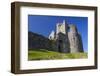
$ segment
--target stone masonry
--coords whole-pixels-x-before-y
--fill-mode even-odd
[[[77,27],[73,24],[67,24],[65,20],[64,19],[63,23],[57,23],[56,26],[56,31],[54,32],[53,30],[49,36],[49,39],[55,42],[55,45],[53,45],[54,49],[59,52],[69,53],[84,52],[83,47],[81,35],[78,33],[78,31]]]

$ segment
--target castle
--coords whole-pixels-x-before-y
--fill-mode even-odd
[[[64,19],[63,23],[57,23],[56,26],[56,31],[52,31],[50,35],[49,34],[49,39],[54,42],[52,46],[53,46],[53,49],[59,52],[69,53],[84,52],[83,47],[81,36],[78,31],[77,27],[73,24],[67,24],[65,20]]]

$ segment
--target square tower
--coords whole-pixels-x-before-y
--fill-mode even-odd
[[[56,38],[57,50],[60,52],[69,52],[70,50],[69,42],[68,35],[68,26],[66,22],[65,21],[64,19],[63,23],[57,23],[56,28]]]

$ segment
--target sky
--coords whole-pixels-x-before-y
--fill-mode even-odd
[[[29,31],[40,34],[46,37],[48,37],[52,30],[54,30],[55,32],[57,22],[58,23],[62,23],[63,21],[64,20],[65,20],[67,24],[72,24],[76,25],[77,28],[79,33],[81,34],[83,44],[83,48],[86,53],[88,50],[88,17],[81,17],[67,16],[51,16],[37,15],[28,15],[28,31]]]

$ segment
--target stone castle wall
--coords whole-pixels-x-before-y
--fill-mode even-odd
[[[81,35],[78,33],[78,30],[76,26],[72,24],[70,25],[68,25],[64,20],[63,23],[57,23],[56,27],[56,31],[54,32],[53,30],[52,32],[49,37],[50,38],[47,38],[41,35],[35,33],[29,32],[28,35],[28,48],[31,49],[46,49],[50,51],[56,51],[66,53],[73,53],[80,52],[84,52],[83,47]]]
[[[73,53],[79,52],[83,52],[83,48],[82,41],[79,34],[75,25],[70,25],[70,32],[68,32],[68,34],[70,45],[70,52]]]
[[[70,25],[68,25],[64,20],[63,23],[57,23],[56,28],[56,32],[54,33],[56,33],[55,37],[56,35],[55,40],[56,38],[56,44],[57,42],[56,47],[59,52],[64,52],[69,53],[67,52],[74,53],[79,52],[83,52],[83,47],[81,35],[79,34],[76,26],[72,24]]]

